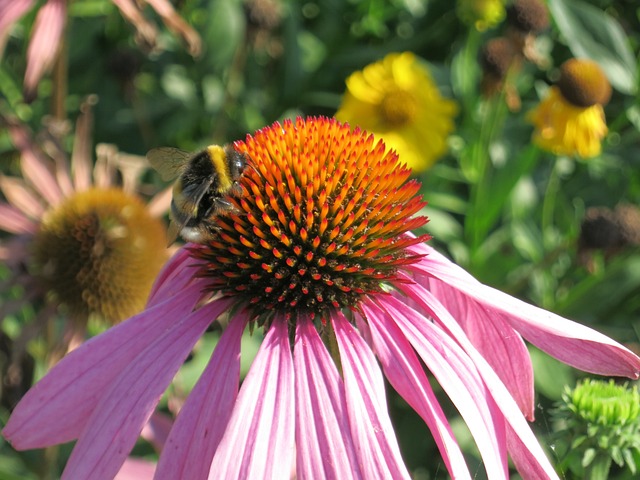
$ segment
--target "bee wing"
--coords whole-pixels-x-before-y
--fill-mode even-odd
[[[177,177],[184,169],[193,154],[173,147],[160,147],[150,150],[146,155],[148,160],[152,167],[160,173],[162,179],[167,181]]]
[[[176,240],[179,234],[181,229],[176,222],[172,221],[171,221],[167,230],[167,247],[171,246]]]
[[[187,186],[183,189],[181,197],[182,199],[179,208],[174,208],[175,200],[175,196],[172,205],[172,219],[167,234],[169,241],[169,245],[174,242],[178,235],[183,229],[189,221],[197,215],[197,209],[201,201],[213,182],[213,178],[209,178],[199,184]]]

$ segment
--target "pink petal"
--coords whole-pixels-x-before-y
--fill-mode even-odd
[[[173,193],[173,186],[169,186],[162,191],[155,195],[148,203],[147,207],[151,215],[156,217],[160,217],[168,213],[172,199]]]
[[[466,337],[460,326],[433,294],[418,284],[402,287],[411,299],[419,303],[436,322],[444,326],[461,346],[473,361],[484,382],[498,406],[507,424],[507,432],[510,428],[519,438],[519,448],[528,450],[526,453],[518,452],[520,458],[526,458],[531,465],[535,464],[535,471],[544,472],[544,475],[532,478],[547,479],[553,479],[558,478],[556,474],[510,393],[492,368]],[[509,439],[509,448],[512,444],[511,439]]]
[[[99,188],[109,188],[114,185],[117,173],[117,169],[115,167],[115,159],[118,153],[118,149],[115,145],[101,143],[96,146],[96,160],[93,171],[93,186]]]
[[[236,400],[240,379],[240,341],[249,316],[245,313],[234,316],[219,341],[205,370],[181,410],[172,429],[158,464],[158,478],[175,479],[207,479],[213,457],[225,430]]]
[[[306,317],[298,317],[294,354],[296,398],[296,430],[297,464],[296,473],[299,479],[332,479],[363,478],[359,465],[351,436],[347,413],[344,386],[336,367],[310,318]]]
[[[592,329],[521,301],[502,292],[482,284],[478,282],[466,272],[426,245],[415,247],[421,253],[428,252],[428,256],[412,267],[421,273],[435,277],[466,295],[486,311],[488,316],[499,315],[526,339],[542,350],[563,362],[582,370],[600,375],[624,376],[635,379],[640,378],[640,358],[618,343]]]
[[[531,450],[515,431],[511,427],[511,425],[507,425],[507,444],[509,447],[509,454],[513,463],[520,474],[522,478],[549,479],[557,479],[558,477],[554,471],[549,470],[549,465],[545,462],[541,463],[539,457],[540,453]]]
[[[0,0],[0,52],[4,51],[5,42],[10,32],[10,27],[26,13],[33,5],[33,0]]]
[[[55,159],[55,175],[56,181],[64,197],[68,198],[73,195],[76,191],[72,183],[70,175],[70,167],[66,155],[59,151]]]
[[[141,459],[129,457],[125,461],[120,470],[115,477],[114,480],[152,480],[155,472],[155,465],[153,462]]]
[[[17,208],[33,219],[40,219],[45,210],[43,205],[39,201],[37,197],[31,192],[21,180],[14,178],[4,176],[0,176],[0,188],[10,204]]]
[[[175,285],[187,285],[191,280],[196,272],[195,267],[196,263],[193,259],[188,249],[183,247],[168,260],[156,278],[148,298],[147,308],[165,301],[170,297],[181,293],[181,287],[179,288]]]
[[[213,460],[209,475],[209,479],[289,479],[294,461],[294,384],[293,364],[289,342],[287,321],[281,317],[276,317],[268,331],[244,381],[228,426]]]
[[[76,444],[63,473],[62,480],[86,478],[99,479],[112,478],[118,471],[126,457],[133,447],[143,427],[155,408],[160,397],[197,341],[212,322],[222,313],[227,310],[231,302],[227,300],[209,304],[190,314],[184,315],[190,310],[182,310],[182,315],[172,315],[174,322],[170,327],[161,330],[162,334],[145,349],[137,349],[138,354],[107,389],[103,390],[101,398]]]
[[[464,419],[475,440],[484,462],[488,477],[492,479],[508,478],[506,441],[503,423],[497,419],[500,415],[490,394],[477,372],[473,362],[454,340],[428,319],[393,297],[379,297],[379,304],[387,311],[378,313],[377,318],[384,316],[392,318],[445,391]]]
[[[145,0],[162,18],[167,27],[175,33],[183,38],[187,45],[189,53],[193,56],[197,57],[201,54],[202,43],[199,34],[186,22],[178,14],[171,3],[166,0]]]
[[[35,21],[31,38],[27,52],[27,65],[24,82],[25,98],[28,102],[35,98],[37,91],[37,86],[43,74],[49,71],[55,62],[59,49],[66,19],[66,0],[48,0],[46,4],[40,8]]]
[[[528,420],[533,421],[535,409],[533,370],[529,353],[524,342],[519,334],[512,328],[502,314],[493,312],[487,312],[482,306],[449,285],[432,277],[416,276],[415,281],[419,284],[425,285],[452,315],[463,328],[467,337],[490,364],[510,391],[520,406],[523,413]]]
[[[63,195],[58,185],[55,177],[49,168],[50,163],[37,149],[26,128],[21,125],[14,123],[10,123],[8,128],[12,141],[16,147],[22,153],[21,168],[23,176],[42,197],[49,205],[57,205],[63,197]]]
[[[0,203],[0,229],[15,234],[35,233],[37,230],[37,224],[28,218],[23,213],[12,206]]]
[[[154,25],[145,19],[135,2],[132,0],[112,0],[114,4],[118,7],[121,13],[126,20],[133,24],[137,31],[137,37],[144,42],[146,46],[153,48],[156,44],[158,33]]]
[[[340,352],[345,389],[347,410],[351,432],[358,455],[363,478],[390,478],[397,479],[410,477],[402,459],[393,428],[388,413],[383,379],[378,365],[369,347],[345,317],[338,312],[331,318]]]
[[[431,387],[428,379],[412,347],[395,323],[372,305],[363,302],[363,311],[366,315],[377,355],[382,363],[384,374],[394,388],[422,418],[431,430],[449,472],[454,479],[471,479],[465,460],[459,447],[444,413]]]
[[[185,312],[190,312],[200,295],[199,286],[205,283],[201,281],[186,289],[175,299],[170,299],[143,312],[91,339],[69,354],[60,362],[26,394],[16,407],[3,431],[4,436],[18,449],[38,448],[69,441],[78,437],[86,425],[92,412],[101,400],[105,391],[131,363],[141,351],[154,344],[167,328],[171,328]]]
[[[80,191],[88,189],[91,185],[92,158],[91,155],[91,135],[93,128],[93,116],[92,107],[97,101],[96,95],[89,95],[81,105],[81,113],[76,122],[76,126],[73,149],[71,159],[71,169],[75,190]]]
[[[92,166],[89,160],[91,159],[83,155],[73,155],[71,161],[71,169],[73,177],[73,181],[76,191],[82,191],[86,190],[91,186]]]

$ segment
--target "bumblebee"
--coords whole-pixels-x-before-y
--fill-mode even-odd
[[[178,177],[174,184],[170,215],[171,221],[168,231],[169,244],[173,243],[179,234],[187,242],[203,243],[211,239],[217,228],[214,220],[216,216],[234,211],[234,205],[228,198],[241,196],[242,188],[238,182],[247,164],[248,156],[235,150],[231,145],[222,146],[212,145],[194,154],[170,147],[163,147],[150,150],[147,154],[147,158],[152,167],[159,172],[163,180],[167,181]]]

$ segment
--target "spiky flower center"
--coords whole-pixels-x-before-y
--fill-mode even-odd
[[[237,150],[247,153],[252,161],[241,180],[244,195],[236,202],[238,213],[217,219],[220,229],[215,239],[205,246],[194,249],[193,254],[205,261],[200,274],[211,278],[211,289],[233,295],[252,308],[259,322],[267,322],[274,312],[280,312],[292,318],[299,312],[324,317],[333,309],[356,308],[363,296],[380,292],[384,282],[395,278],[398,268],[418,260],[405,248],[425,240],[427,236],[413,238],[403,234],[425,224],[426,217],[413,217],[425,204],[418,195],[419,183],[409,179],[411,171],[399,163],[396,153],[387,151],[383,142],[374,143],[373,136],[332,119],[320,118],[299,119],[277,123],[234,145]]]
[[[116,189],[99,189],[95,188],[75,194],[45,214],[34,240],[34,271],[59,302],[66,306],[71,314],[85,319],[92,315],[98,315],[106,321],[119,321],[136,313],[143,308],[153,281],[166,258],[165,252],[166,238],[162,223],[150,215],[142,202],[137,198]]]
[[[611,381],[607,383],[601,381],[587,380],[578,385],[565,399],[569,404],[572,411],[585,421],[596,424],[614,426],[621,426],[634,421],[640,416],[640,394],[635,386],[632,390],[625,385],[618,385]]]
[[[417,114],[417,103],[415,98],[411,93],[401,89],[395,89],[386,93],[379,104],[379,110],[385,126],[390,127],[399,127],[411,123],[415,118]]]
[[[597,104],[606,105],[610,98],[612,91],[611,86],[603,71],[596,62],[584,59],[577,59],[573,58],[563,63],[560,69],[560,78],[557,85],[565,99],[570,103],[579,107],[589,107]]]
[[[558,456],[561,465],[568,467],[571,478],[609,478],[609,473],[620,472],[622,478],[637,478],[637,454],[640,450],[640,394],[635,386],[631,388],[626,384],[615,384],[613,380],[608,381],[588,379],[578,384],[573,390],[568,388],[562,396],[562,400],[554,411],[554,451]],[[614,474],[611,478],[620,477]]]

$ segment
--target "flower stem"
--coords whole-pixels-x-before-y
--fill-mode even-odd
[[[546,234],[553,225],[553,219],[555,207],[555,201],[559,190],[560,180],[558,168],[561,157],[557,157],[554,162],[550,173],[543,201],[541,223],[541,231],[543,235],[543,242],[545,242]]]
[[[68,48],[66,38],[66,27],[62,35],[58,54],[53,68],[52,77],[53,88],[52,92],[51,103],[52,116],[57,120],[62,121],[66,120],[67,116],[66,108],[65,104],[68,91]]]

